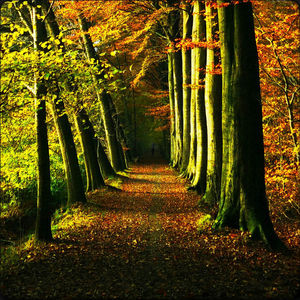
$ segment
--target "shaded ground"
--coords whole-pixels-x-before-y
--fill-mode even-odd
[[[124,180],[121,192],[116,191],[100,190],[90,195],[88,204],[83,206],[74,206],[71,212],[61,214],[53,228],[55,229],[55,241],[49,245],[41,244],[35,247],[31,241],[20,248],[17,254],[20,258],[10,270],[6,269],[2,271],[0,279],[0,291],[5,298],[46,299],[127,298],[131,299],[176,298],[214,299],[218,298],[255,299],[296,299],[296,294],[299,289],[299,231],[291,230],[290,236],[281,236],[292,250],[290,254],[271,253],[264,249],[263,245],[251,241],[248,235],[235,231],[214,232],[204,226],[202,231],[198,233],[196,221],[205,214],[197,209],[198,195],[186,191],[185,180],[181,179],[164,162],[156,160],[156,163],[145,162],[135,165],[129,173],[129,178]],[[288,223],[283,232],[288,232]]]

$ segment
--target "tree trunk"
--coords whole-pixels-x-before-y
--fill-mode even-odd
[[[195,175],[196,161],[197,146],[196,123],[196,95],[197,91],[196,84],[196,79],[198,70],[196,68],[196,48],[194,45],[191,51],[191,87],[190,120],[190,147],[188,163],[187,169],[185,173],[186,177],[192,181]],[[196,25],[195,21],[193,21],[192,31],[195,32],[196,29]],[[192,42],[195,42],[195,33],[192,36]],[[194,19],[194,15],[193,18]]]
[[[70,124],[65,110],[63,101],[59,97],[59,91],[57,94],[58,97],[53,101],[52,106],[52,110],[55,124],[59,140],[62,155],[63,159],[65,172],[67,181],[68,200],[67,202],[69,206],[75,202],[86,202],[86,197],[84,192],[84,188],[81,174],[77,156],[77,153]]]
[[[93,126],[90,121],[87,114],[84,109],[80,109],[77,113],[75,117],[76,125],[79,135],[81,144],[83,151],[86,169],[87,183],[86,192],[93,191],[105,185],[100,169],[98,162],[97,155],[97,146],[96,142],[97,142]]]
[[[182,147],[183,129],[182,114],[183,116],[182,105],[182,62],[181,51],[177,51],[173,53],[174,57],[173,62],[173,66],[174,88],[174,103],[175,125],[175,155],[173,165],[173,167],[180,168],[182,161]]]
[[[190,115],[190,149],[188,166],[186,171],[185,174],[188,179],[192,181],[195,175],[196,171],[195,172],[196,166],[196,161],[197,145],[196,124],[195,103],[195,98],[194,94],[196,91],[193,87],[191,93]],[[193,70],[192,72],[192,79],[193,77]]]
[[[187,168],[189,160],[190,144],[190,115],[191,89],[191,51],[188,46],[183,46],[182,51],[182,70],[183,92],[183,128],[182,151],[182,161],[180,171],[185,172]],[[183,35],[182,39],[184,44],[187,40],[191,38],[192,30],[192,21],[191,8],[190,4],[183,2]]]
[[[52,104],[52,110],[60,144],[61,151],[64,163],[64,167],[67,181],[68,199],[67,203],[70,205],[75,202],[86,202],[86,200],[82,178],[78,161],[76,148],[71,127],[64,105],[63,100],[58,97],[60,93],[57,81],[56,79],[52,82],[58,86],[56,87],[57,93],[57,97]],[[48,1],[42,1],[42,10],[44,15],[47,15],[46,22],[50,33],[53,38],[58,39],[60,32],[60,30],[53,11]],[[66,86],[71,92],[71,82]],[[61,40],[59,46],[63,46],[63,51],[65,51],[64,45]]]
[[[124,162],[123,151],[117,139],[115,125],[112,117],[112,113],[110,109],[111,96],[103,89],[101,95],[97,92],[98,99],[101,100],[100,104],[101,114],[104,126],[106,137],[108,150],[111,164],[115,171],[116,172],[124,170],[126,166],[125,166]]]
[[[51,225],[52,203],[52,198],[50,184],[50,166],[46,116],[46,103],[44,99],[47,92],[43,80],[39,79],[38,69],[35,74],[34,85],[35,97],[37,142],[38,168],[38,184],[37,207],[37,213],[35,231],[35,240],[49,241],[52,240]],[[39,7],[41,0],[37,0],[33,2],[32,13],[33,35],[34,49],[37,51],[41,51],[40,43],[47,40],[47,33],[41,19],[37,16],[41,15],[41,10]]]
[[[170,145],[171,149],[170,154],[170,165],[175,168],[176,167],[180,168],[182,160],[182,140],[183,136],[182,109],[182,62],[181,51],[175,48],[176,39],[180,37],[180,15],[179,10],[176,9],[169,12],[166,22],[168,24],[163,29],[168,40],[169,49],[168,52],[168,80],[169,90],[170,112],[170,128],[171,132],[170,137]],[[176,0],[167,0],[165,4],[169,7],[173,7],[179,4],[180,1]]]
[[[169,93],[170,113],[170,164],[172,167],[175,159],[175,124],[174,103],[174,85],[173,68],[173,64],[174,54],[173,52],[169,50],[168,55],[168,81]]]
[[[99,101],[100,102],[101,114],[104,126],[111,163],[115,171],[120,171],[124,170],[124,166],[120,155],[120,151],[116,135],[116,129],[114,125],[109,106],[110,96],[105,89],[101,88],[99,82],[104,76],[103,71],[100,75],[96,74],[92,74],[94,80],[96,84],[96,94]],[[99,60],[88,32],[89,25],[82,14],[80,14],[78,19],[82,33],[86,52],[87,56],[90,61],[94,60],[99,62]],[[101,69],[98,70],[101,71]]]
[[[206,61],[206,49],[198,44],[197,43],[205,41],[205,25],[204,14],[201,12],[205,9],[205,5],[199,0],[194,2],[193,29],[193,40],[196,44],[194,51],[194,57],[195,65],[191,66],[195,69],[195,94],[194,92],[195,100],[196,128],[197,140],[197,149],[196,160],[195,175],[192,181],[192,188],[195,188],[199,194],[203,194],[205,192],[206,184],[207,153],[207,131],[205,111],[204,92],[205,67]]]
[[[110,177],[114,177],[116,174],[109,161],[103,147],[102,146],[100,141],[98,138],[97,143],[97,155],[98,161],[101,171],[102,175],[105,179]]]
[[[207,127],[207,141],[208,145],[207,158],[207,170],[206,189],[205,194],[202,200],[208,203],[213,204],[219,202],[220,193],[221,177],[222,149],[222,129],[221,114],[222,96],[221,92],[222,86],[222,80],[221,75],[217,74],[217,71],[215,67],[218,63],[218,59],[216,56],[217,49],[214,44],[217,40],[213,40],[217,30],[216,10],[207,3],[206,6],[206,26],[207,54],[205,88],[205,104]]]
[[[262,125],[262,113],[259,80],[258,60],[255,37],[251,3],[240,3],[236,5],[218,7],[221,47],[222,75],[223,81],[222,85],[223,103],[222,109],[223,150],[222,176],[221,183],[221,195],[218,215],[215,221],[214,227],[219,228],[227,226],[234,227],[249,231],[253,237],[261,239],[273,248],[284,247],[274,231],[270,218],[265,191],[264,168],[264,155]],[[219,0],[218,4],[223,4],[225,0]]]
[[[172,142],[173,146],[173,157],[172,166],[179,169],[182,161],[182,149],[183,127],[182,114],[183,116],[182,105],[182,93],[183,95],[182,86],[182,58],[181,51],[175,48],[176,39],[180,37],[180,32],[179,28],[180,22],[180,14],[178,10],[174,10],[169,13],[168,18],[168,33],[169,45],[171,53],[172,71],[173,79],[173,83],[171,86],[173,89],[173,106],[174,134],[173,132],[174,137]],[[170,0],[168,5],[173,5],[179,1],[174,0]]]
[[[114,126],[116,130],[117,140],[118,141],[120,160],[121,160],[123,169],[129,168],[128,167],[128,163],[127,163],[129,160],[127,156],[125,150],[124,152],[123,148],[127,148],[127,144],[126,144],[124,132],[121,126],[119,116],[114,103],[110,95],[109,99],[110,109],[113,121],[114,121]]]

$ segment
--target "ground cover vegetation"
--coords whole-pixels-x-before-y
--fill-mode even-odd
[[[299,290],[299,212],[299,7],[296,1],[205,1],[201,0],[101,1],[63,1],[31,0],[1,2],[1,216],[0,222],[1,278],[0,293],[9,298],[112,298],[116,297],[141,298],[217,298],[232,297],[249,299],[255,295],[259,298],[294,298]]]

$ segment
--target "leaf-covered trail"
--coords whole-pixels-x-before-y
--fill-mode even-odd
[[[0,291],[5,297],[18,298],[58,299],[115,298],[143,299],[164,298],[181,298],[212,299],[230,297],[241,299],[259,299],[275,297],[292,299],[299,287],[296,253],[288,256],[268,252],[260,245],[250,243],[247,236],[236,231],[214,233],[208,229],[200,234],[196,229],[196,222],[202,214],[197,208],[198,195],[186,191],[183,179],[178,178],[176,173],[160,160],[155,163],[136,164],[129,173],[129,178],[124,181],[121,192],[104,189],[90,195],[88,204],[73,207],[72,214],[62,214],[55,227],[55,242],[34,246],[28,242],[26,249],[20,250],[21,260],[13,269],[4,271],[0,279]]]

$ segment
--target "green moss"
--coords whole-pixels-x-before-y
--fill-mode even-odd
[[[200,232],[204,231],[209,228],[212,224],[213,223],[213,219],[211,215],[210,214],[206,214],[204,215],[197,220],[197,230]]]

